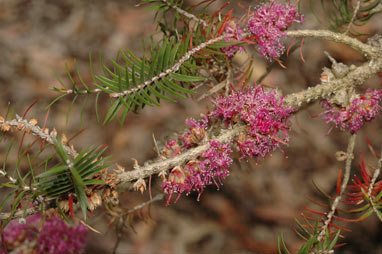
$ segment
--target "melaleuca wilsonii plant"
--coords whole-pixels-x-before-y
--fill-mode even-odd
[[[160,107],[162,100],[175,103],[179,100],[198,97],[198,88],[203,86],[211,89],[200,97],[210,101],[210,110],[201,113],[200,119],[187,118],[184,130],[156,146],[157,158],[143,163],[136,162],[131,171],[118,164],[111,165],[104,145],[95,144],[78,152],[67,137],[52,127],[47,126],[48,112],[42,124],[35,118],[28,118],[28,114],[34,103],[20,116],[9,111],[0,121],[3,141],[9,143],[7,156],[16,152],[17,160],[15,170],[10,169],[6,158],[0,171],[4,181],[1,185],[9,190],[2,203],[2,252],[16,251],[26,246],[44,253],[80,253],[86,238],[74,241],[75,235],[85,231],[85,226],[94,231],[88,220],[97,207],[103,205],[119,235],[132,223],[134,211],[163,198],[162,193],[135,208],[127,209],[118,201],[118,191],[124,186],[131,190],[151,192],[152,177],[159,177],[161,190],[166,196],[165,205],[177,203],[191,193],[196,193],[199,201],[208,185],[220,189],[231,173],[233,161],[254,159],[259,164],[277,150],[286,155],[282,148],[289,145],[289,132],[293,128],[290,119],[306,105],[319,101],[323,107],[321,115],[331,128],[336,127],[350,136],[347,152],[340,153],[340,160],[345,162],[345,170],[339,171],[335,196],[326,195],[330,205],[319,204],[325,212],[307,208],[309,212],[319,216],[305,216],[306,223],[297,222],[298,233],[305,241],[298,253],[332,253],[347,227],[337,226],[336,221],[357,222],[375,213],[381,219],[381,190],[378,178],[381,166],[381,158],[373,174],[361,166],[361,177],[354,177],[352,184],[348,186],[356,136],[366,123],[378,118],[381,109],[382,91],[368,89],[362,93],[358,87],[382,70],[382,39],[377,34],[365,43],[345,34],[326,30],[297,30],[304,21],[304,15],[298,11],[298,2],[265,1],[245,10],[241,16],[235,16],[227,4],[212,13],[207,13],[207,7],[212,1],[203,1],[198,5],[185,8],[179,0],[143,0],[154,12],[161,38],[152,42],[141,58],[129,50],[119,52],[116,59],[106,62],[100,57],[99,61],[102,73],[96,72],[91,55],[92,82],[85,82],[77,68],[74,74],[68,71],[68,78],[52,89],[60,95],[47,106],[53,110],[56,103],[70,96],[73,105],[83,98],[93,98],[97,120],[103,124],[118,120],[125,125],[128,114],[139,113],[148,106]],[[235,54],[258,54],[268,63],[274,62],[285,68],[282,62],[292,50],[296,38],[302,38],[299,47],[303,46],[304,38],[331,40],[352,47],[365,57],[364,64],[349,66],[333,61],[333,66],[323,71],[320,84],[298,92],[286,95],[279,91],[251,81],[251,64],[238,69],[233,60]],[[358,11],[365,13],[365,1],[359,1],[350,19],[343,19],[337,26],[346,26],[344,31],[349,32],[353,24],[361,20]],[[353,206],[364,205],[348,209],[352,213],[361,213],[360,217],[350,218],[338,216],[340,202]],[[99,115],[101,97],[108,97],[110,101],[105,115]],[[279,252],[290,253],[282,236],[279,240]],[[52,225],[59,226],[62,236],[50,235]],[[63,220],[78,223],[84,226],[68,227]],[[24,174],[19,166],[25,164],[29,170]],[[286,44],[288,37],[294,38],[290,45]],[[369,10],[377,12],[378,3]],[[120,241],[119,237],[114,252]]]

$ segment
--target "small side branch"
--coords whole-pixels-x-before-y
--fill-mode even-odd
[[[180,8],[175,5],[171,5],[168,1],[164,0],[160,0],[168,6],[172,8],[180,14],[192,20],[193,20],[198,23],[203,25],[206,29],[208,26],[208,25],[206,21],[202,19],[198,18],[194,15]]]
[[[372,193],[374,186],[382,168],[382,152],[380,158],[378,162],[378,166],[374,173],[368,189],[368,193],[367,194],[369,198],[371,206],[372,206],[374,212],[382,223],[382,217],[381,213],[377,210],[377,208],[373,200]]]
[[[132,213],[154,202],[162,200],[164,196],[164,194],[157,194],[157,195],[150,200],[149,200],[138,205],[130,209],[125,213],[124,212],[124,216],[126,214]]]
[[[358,0],[356,6],[356,7],[353,12],[353,15],[345,32],[343,33],[346,34],[350,31],[350,30],[356,17],[361,5],[361,0]]]
[[[382,58],[378,58],[365,63],[362,65],[349,72],[345,77],[328,82],[319,84],[309,89],[296,93],[285,96],[284,101],[284,105],[294,107],[296,111],[305,103],[309,103],[320,99],[327,98],[334,94],[337,91],[346,88],[360,86],[367,80],[382,70]],[[182,164],[191,159],[195,158],[208,149],[209,145],[210,144],[206,143],[174,157],[164,160],[157,160],[153,162],[149,162],[142,166],[137,166],[131,171],[124,172],[118,175],[121,184],[148,177]],[[235,126],[231,129],[223,130],[220,135],[214,139],[220,142],[227,142],[231,141],[244,130],[245,126]]]
[[[202,43],[196,47],[191,49],[187,51],[185,55],[179,59],[180,60],[176,63],[170,68],[162,72],[158,75],[131,89],[126,90],[121,92],[113,93],[112,92],[109,96],[112,98],[117,98],[125,96],[139,91],[154,83],[154,82],[163,78],[166,77],[172,73],[173,73],[177,72],[184,63],[191,58],[192,55],[212,44],[219,41],[223,40],[225,37],[225,35],[221,35],[221,36],[211,39],[208,41]]]
[[[336,42],[341,43],[347,45],[356,50],[368,58],[374,58],[378,57],[382,54],[381,49],[372,46],[364,43],[356,39],[343,34],[336,33],[328,30],[299,30],[295,31],[286,31],[287,36],[301,38],[306,38],[306,37],[322,39]]]
[[[170,158],[165,160],[159,160],[149,164],[142,166],[138,166],[132,171],[124,172],[118,175],[120,183],[130,182],[142,178],[146,178],[153,174],[157,174],[163,171],[168,170],[178,165],[180,165],[190,160],[197,158],[201,154],[209,149],[210,146],[208,142],[204,144],[199,146],[191,149],[175,157]],[[231,129],[227,129],[222,131],[220,135],[213,140],[215,140],[221,143],[225,143],[233,140],[240,132],[244,131],[245,126],[235,126]]]
[[[49,133],[48,129],[43,129],[39,126],[17,115],[16,115],[15,119],[10,120],[0,121],[0,129],[11,127],[15,127],[19,130],[24,131],[22,130],[29,131],[33,135],[38,137],[53,145],[55,144],[57,133],[54,129]],[[78,154],[73,148],[66,145],[62,145],[66,153],[74,158],[75,158]]]
[[[32,207],[25,210],[20,210],[16,212],[12,215],[12,213],[8,212],[9,213],[0,213],[0,220],[5,220],[11,218],[11,215],[13,219],[14,218],[21,218],[25,216],[31,215],[36,213],[39,212],[39,207]]]
[[[367,80],[377,74],[377,73],[382,71],[382,58],[377,58],[369,61],[356,68],[348,73],[345,77],[328,82],[324,82],[320,84],[313,87],[310,87],[306,90],[292,94],[286,96],[284,100],[285,105],[292,106],[296,106],[300,107],[304,103],[309,103],[316,100],[329,97],[341,89],[359,86],[363,84]]]
[[[331,207],[331,209],[327,216],[327,217],[317,238],[318,242],[319,240],[320,242],[325,235],[330,222],[331,222],[336,211],[343,194],[347,186],[350,177],[351,169],[351,164],[354,157],[353,154],[354,148],[355,146],[356,134],[352,134],[349,140],[346,155],[345,174],[344,172],[343,180],[341,186],[340,193],[335,199]]]

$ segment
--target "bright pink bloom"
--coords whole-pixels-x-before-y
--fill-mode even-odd
[[[259,5],[255,10],[253,16],[249,21],[248,26],[248,30],[251,35],[257,39],[257,47],[260,54],[267,59],[275,59],[279,58],[286,48],[282,45],[280,41],[285,35],[285,30],[294,22],[300,23],[303,22],[303,16],[298,13],[295,7],[290,4],[281,4],[273,0],[269,3]]]
[[[72,226],[68,226],[62,219],[55,217],[47,218],[43,224],[41,230],[39,230],[41,219],[41,214],[33,214],[35,215],[28,216],[25,224],[21,224],[16,220],[11,221],[4,230],[4,237],[7,244],[10,245],[17,241],[21,245],[24,241],[36,242],[36,246],[38,253],[45,254],[78,254],[83,253],[87,240],[87,229],[84,225]],[[0,253],[4,253],[1,250]]]
[[[262,88],[256,87],[245,91],[233,92],[230,96],[224,97],[218,97],[216,100],[216,109],[210,113],[210,117],[223,119],[227,125],[243,122],[247,125],[247,129],[246,133],[241,135],[236,142],[237,147],[241,154],[241,158],[248,157],[264,157],[269,153],[280,147],[281,144],[286,144],[290,141],[287,131],[289,130],[288,123],[288,119],[292,112],[292,108],[283,106],[283,99],[276,95],[275,91],[267,92]]]
[[[268,154],[281,146],[281,144],[287,144],[289,141],[288,132],[288,119],[292,112],[292,108],[283,106],[283,101],[282,97],[277,96],[275,91],[267,92],[262,88],[257,87],[244,91],[233,91],[231,95],[224,97],[218,97],[215,102],[216,108],[207,116],[203,115],[203,119],[198,121],[191,119],[187,119],[186,123],[190,127],[188,131],[178,139],[182,144],[182,151],[189,149],[208,138],[207,129],[209,122],[223,121],[227,127],[236,124],[242,124],[246,125],[246,130],[234,141],[237,149],[241,154],[241,158],[250,157],[264,157]],[[223,144],[215,140],[209,140],[209,149],[193,160],[188,161],[185,165],[178,166],[173,168],[167,179],[161,185],[163,191],[169,195],[167,202],[168,205],[174,193],[178,194],[177,195],[175,202],[179,199],[182,193],[188,194],[192,191],[199,192],[198,199],[207,185],[215,184],[219,188],[223,181],[229,174],[229,168],[233,161],[231,156],[232,152],[231,146],[231,142]],[[177,147],[176,141],[171,141],[166,149]]]
[[[326,109],[323,113],[324,119],[326,123],[333,123],[335,127],[337,127],[344,131],[344,130],[348,130],[352,133],[357,132],[363,126],[364,122],[373,120],[380,112],[381,108],[382,98],[382,90],[375,90],[367,89],[365,94],[361,95],[350,102],[349,106],[345,107],[339,107],[331,104],[325,100],[322,101],[322,106]]]
[[[242,29],[240,29],[239,25],[227,23],[225,29],[225,41],[242,41],[243,37],[243,33],[244,33]],[[236,52],[241,51],[245,51],[245,50],[244,46],[233,45],[231,46],[222,48],[222,51],[224,51],[228,57],[232,57],[234,56]]]
[[[229,173],[228,169],[232,162],[231,155],[232,151],[230,147],[232,143],[221,144],[217,141],[210,141],[210,148],[200,156],[197,160],[189,161],[183,168],[179,167],[174,168],[166,181],[162,183],[161,187],[165,193],[169,194],[167,205],[171,200],[172,196],[175,192],[177,195],[175,202],[179,199],[181,194],[184,192],[188,195],[191,191],[195,191],[199,192],[198,199],[199,201],[200,196],[203,192],[205,186],[210,185],[214,183],[218,188],[221,183]]]

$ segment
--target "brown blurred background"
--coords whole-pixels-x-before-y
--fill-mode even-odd
[[[231,173],[219,192],[214,185],[206,189],[200,202],[196,202],[196,195],[182,196],[177,204],[166,205],[161,201],[143,209],[133,222],[136,233],[131,229],[124,231],[117,253],[277,253],[277,237],[283,232],[291,251],[297,249],[302,242],[293,231],[295,218],[303,220],[300,215],[305,204],[317,209],[306,197],[320,198],[312,184],[312,179],[326,192],[334,194],[338,168],[345,166],[335,160],[334,153],[338,150],[346,150],[347,134],[334,130],[327,136],[330,127],[316,116],[322,111],[317,102],[295,115],[292,120],[291,143],[285,149],[288,159],[279,150],[265,160],[235,161]],[[46,111],[45,107],[58,95],[48,89],[58,85],[53,72],[65,79],[65,63],[72,67],[75,58],[85,81],[90,79],[88,53],[102,53],[105,58],[113,58],[119,49],[129,48],[138,55],[142,55],[142,42],[156,30],[152,12],[148,11],[146,6],[136,6],[140,1],[126,0],[78,0],[0,0],[0,115],[5,114],[8,102],[20,115],[37,98],[41,98],[28,115],[38,118],[42,122]],[[197,117],[211,108],[209,101],[181,100],[176,104],[162,102],[160,109],[147,107],[138,114],[130,113],[125,124],[121,126],[115,121],[104,126],[96,124],[94,110],[94,98],[89,97],[81,122],[80,113],[83,99],[77,100],[66,124],[66,116],[71,100],[67,97],[52,107],[47,126],[56,128],[59,132],[71,136],[83,127],[87,130],[74,140],[74,144],[79,149],[92,145],[108,144],[107,153],[112,155],[112,161],[131,169],[133,157],[141,163],[156,156],[153,146],[152,133],[159,142],[174,132],[183,130],[186,117]],[[359,64],[363,60],[362,56],[344,46],[323,41],[306,40],[302,51],[306,62],[302,62],[297,49],[284,63],[287,69],[276,66],[263,82],[267,86],[277,87],[285,94],[301,90],[318,83],[322,67],[331,65],[322,51],[326,50],[340,62]],[[352,232],[344,232],[346,246],[338,249],[338,253],[382,253],[382,226],[374,215],[361,223],[348,225]],[[111,253],[116,240],[115,227],[108,225],[110,218],[100,209],[89,223],[103,234],[91,233],[86,253]],[[362,152],[368,164],[376,167],[376,160],[367,149],[367,136],[378,153],[382,150],[381,118],[365,126],[357,137],[356,156],[353,169],[357,173],[358,154]],[[149,199],[148,194],[132,193],[128,192],[121,195],[122,206],[130,208]],[[311,13],[308,0],[301,0],[306,22],[300,27],[314,29],[326,27],[316,21]],[[377,15],[367,25],[359,29],[366,34],[382,33],[381,15]],[[267,63],[256,55],[254,65],[254,77],[259,77],[265,69]],[[107,98],[102,98],[100,105],[101,116],[105,114],[110,104]],[[380,79],[374,78],[367,82],[367,87],[380,87]],[[160,181],[155,177],[152,188],[154,194],[160,192]],[[209,7],[211,13],[226,2],[219,0]],[[239,17],[243,12],[233,0],[231,4]],[[254,6],[257,1],[239,1],[245,6]],[[322,14],[318,1],[313,1],[318,14]],[[2,143],[0,153],[4,155],[7,146]],[[198,3],[194,0],[186,0],[185,5]],[[235,56],[235,62],[242,62],[241,56]]]

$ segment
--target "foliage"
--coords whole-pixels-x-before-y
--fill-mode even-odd
[[[324,12],[326,16],[329,21],[330,28],[336,31],[343,30],[346,25],[353,24],[357,26],[362,26],[366,24],[377,12],[377,8],[379,8],[380,0],[361,0],[357,1],[341,0],[321,0],[321,5]],[[355,29],[352,33],[359,34]],[[314,1],[310,0],[310,3],[312,6]]]
[[[120,50],[116,58],[105,63],[100,55],[100,67],[103,73],[96,74],[91,56],[92,84],[85,83],[75,64],[75,76],[67,69],[69,88],[57,77],[61,86],[51,89],[61,94],[49,104],[48,108],[68,95],[72,97],[68,115],[80,96],[95,95],[95,111],[98,120],[99,97],[105,95],[111,100],[102,124],[107,123],[119,117],[120,123],[124,124],[129,111],[140,113],[138,109],[147,106],[160,106],[161,100],[172,102],[196,94],[196,86],[205,86],[209,83],[213,84],[212,92],[207,97],[214,107],[209,113],[201,114],[201,119],[187,118],[185,131],[166,141],[163,147],[156,146],[158,158],[141,166],[135,161],[134,170],[127,171],[121,166],[108,164],[109,155],[104,157],[106,146],[88,147],[78,153],[64,134],[59,137],[57,130],[46,128],[49,110],[41,128],[35,118],[26,119],[26,115],[37,102],[32,103],[21,117],[8,110],[5,117],[0,117],[0,127],[3,134],[1,140],[8,148],[0,175],[6,180],[0,184],[9,192],[0,206],[2,212],[10,202],[10,212],[2,214],[1,240],[5,254],[11,243],[19,240],[25,244],[32,240],[40,253],[66,253],[71,247],[81,252],[85,240],[85,227],[69,228],[57,215],[68,221],[77,219],[76,208],[80,208],[84,221],[88,219],[88,214],[104,202],[108,214],[112,216],[111,223],[116,222],[118,232],[127,229],[126,220],[133,230],[133,212],[152,202],[162,199],[162,195],[132,209],[126,209],[119,206],[117,186],[127,184],[127,188],[145,192],[147,177],[151,196],[151,176],[161,176],[163,193],[168,194],[167,205],[171,202],[173,195],[177,195],[175,203],[183,193],[187,195],[194,191],[198,193],[197,201],[208,185],[215,185],[219,189],[223,181],[230,173],[229,169],[234,159],[265,158],[278,149],[284,153],[281,146],[289,144],[290,116],[302,109],[301,104],[322,99],[324,121],[350,134],[348,149],[339,160],[345,162],[345,174],[340,168],[334,198],[315,185],[319,193],[323,195],[327,203],[308,198],[325,212],[306,206],[303,215],[304,222],[296,221],[297,226],[296,233],[305,241],[297,253],[330,253],[344,243],[338,243],[342,233],[349,230],[345,224],[359,222],[374,214],[382,221],[382,182],[378,181],[382,160],[369,145],[372,152],[379,161],[372,175],[361,156],[360,176],[355,176],[348,185],[356,135],[364,125],[377,117],[381,109],[382,91],[367,89],[364,94],[358,94],[355,88],[369,78],[349,69],[342,77],[333,77],[334,81],[321,77],[322,83],[312,89],[293,94],[287,100],[276,90],[248,82],[251,75],[250,64],[245,68],[235,66],[232,59],[239,51],[248,54],[255,51],[268,62],[274,61],[283,67],[280,58],[286,51],[283,42],[292,23],[303,23],[303,17],[292,3],[279,3],[274,0],[260,3],[240,18],[234,17],[231,9],[225,12],[226,4],[210,15],[206,9],[214,0],[207,0],[185,9],[182,1],[170,0],[143,0],[155,13],[157,27],[163,38],[157,41],[152,38],[150,46],[140,58],[130,50]],[[327,13],[334,11],[331,26],[336,29],[346,24],[364,25],[375,13],[380,2],[361,0],[357,8],[345,0],[328,1],[333,5]],[[367,56],[379,56],[360,66],[369,69],[371,76],[382,70],[381,38],[374,43],[363,43],[343,34],[334,33],[330,39],[352,46]],[[8,157],[14,150],[15,140],[20,140],[17,150],[16,168],[12,173],[8,168]],[[282,235],[278,240],[278,253],[290,253]],[[27,225],[18,225],[13,218],[27,221]],[[20,165],[27,162],[27,173],[23,174]],[[27,143],[25,136],[36,136],[35,141]],[[41,232],[37,231],[36,221],[44,226]],[[350,74],[358,75],[345,82],[341,82]],[[65,238],[55,235],[53,228],[60,231]],[[322,32],[312,37],[322,38]],[[326,1],[320,1],[326,10]],[[376,54],[366,54],[367,49]],[[224,90],[215,96],[217,90]],[[16,131],[23,133],[18,137]],[[119,235],[114,252],[120,239]]]

